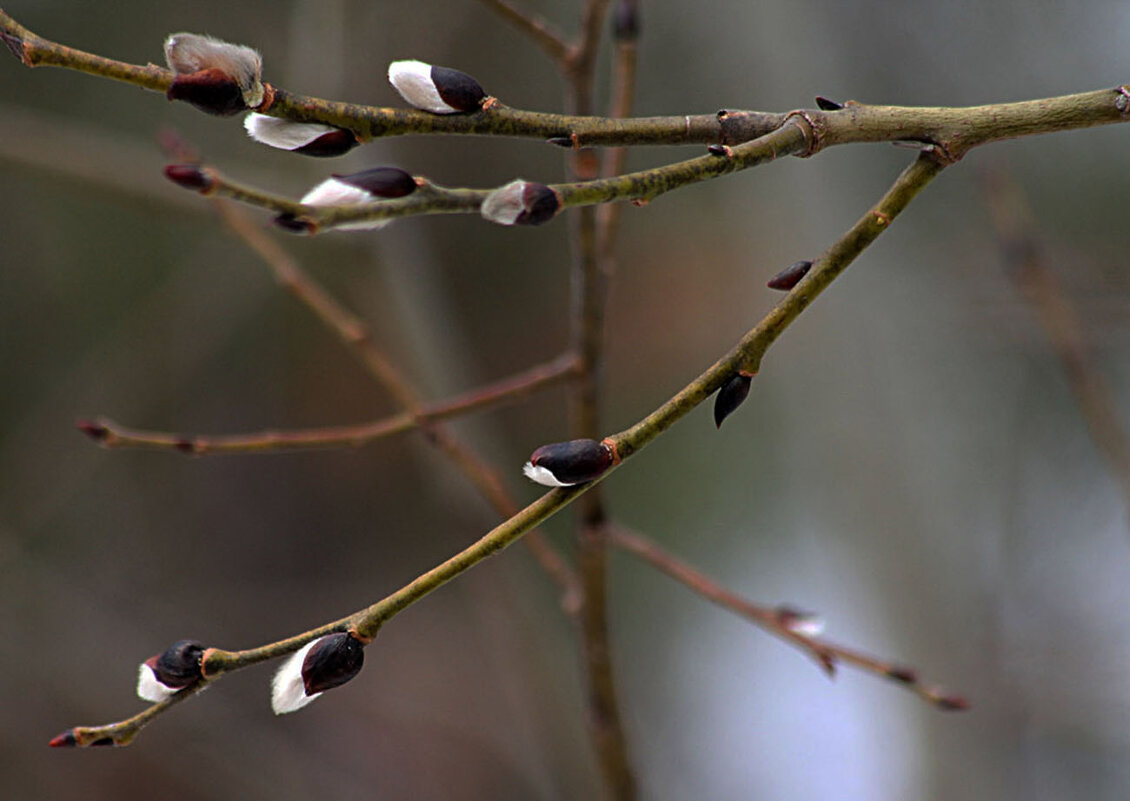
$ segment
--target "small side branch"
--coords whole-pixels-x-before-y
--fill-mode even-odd
[[[850,648],[827,641],[807,632],[809,617],[785,606],[769,607],[756,604],[727,589],[662,549],[653,541],[623,527],[614,525],[608,527],[608,539],[613,545],[641,559],[706,599],[745,618],[769,633],[796,647],[813,659],[829,676],[833,676],[838,663],[848,664],[861,670],[892,681],[913,692],[924,700],[944,710],[964,710],[970,705],[963,697],[951,695],[936,686],[921,682],[917,671],[904,665],[879,659]]]
[[[510,0],[481,0],[485,5],[527,36],[546,53],[549,58],[560,66],[564,65],[568,55],[570,47],[564,36],[551,24],[540,16],[523,10]]]

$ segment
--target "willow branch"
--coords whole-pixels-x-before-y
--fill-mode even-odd
[[[644,419],[608,439],[622,459],[594,482],[553,489],[490,531],[475,543],[375,604],[317,629],[250,650],[232,652],[210,649],[204,653],[203,674],[208,681],[224,673],[294,652],[313,639],[335,631],[354,630],[368,641],[395,615],[479,562],[502,550],[605,479],[629,458],[702,402],[742,365],[759,365],[766,350],[811,303],[902,212],[918,192],[944,169],[945,162],[926,150],[903,172],[885,195],[830,248],[814,264],[807,276],[720,360]],[[129,719],[105,726],[76,728],[68,731],[78,745],[129,743],[142,727],[197,689],[191,687]]]
[[[1120,420],[1112,391],[1095,361],[1078,312],[1071,303],[1058,279],[1045,260],[1030,208],[1016,182],[999,172],[985,175],[984,186],[986,199],[997,233],[1007,272],[1017,291],[1033,309],[1065,373],[1093,442],[1106,461],[1120,487],[1126,514],[1130,516],[1130,439]]]
[[[463,134],[571,140],[575,145],[736,144],[755,139],[779,127],[789,114],[730,110],[719,114],[680,115],[616,120],[592,116],[547,114],[509,108],[501,104],[469,114],[437,115],[417,110],[382,108],[302,96],[265,83],[265,104],[253,110],[298,121],[318,122],[354,131],[362,140],[405,134]],[[1130,117],[1130,86],[1038,100],[957,108],[877,106],[851,102],[839,111],[806,110],[793,112],[810,123],[814,152],[821,147],[857,142],[915,141],[938,146],[954,159],[972,147],[996,140],[1125,121]],[[0,38],[27,67],[52,66],[67,68],[161,92],[168,90],[173,73],[156,65],[133,65],[77,50],[39,37],[0,11]]]
[[[769,633],[796,647],[809,656],[831,677],[838,663],[845,663],[877,676],[891,680],[941,709],[960,710],[968,708],[968,703],[963,697],[950,695],[937,686],[921,682],[915,669],[867,655],[857,650],[827,641],[806,631],[804,616],[787,606],[769,607],[756,604],[727,589],[664,550],[651,540],[620,526],[608,526],[608,540],[617,547],[639,558],[706,599],[743,617]]]

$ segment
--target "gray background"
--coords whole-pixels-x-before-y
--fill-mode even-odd
[[[585,736],[573,638],[549,586],[520,549],[507,551],[398,617],[369,649],[361,677],[296,715],[276,720],[267,704],[268,665],[232,676],[151,726],[130,749],[59,752],[44,743],[68,725],[113,721],[143,707],[132,693],[137,663],[181,636],[235,648],[259,644],[345,614],[384,595],[481,535],[495,518],[456,473],[412,434],[354,452],[198,459],[96,448],[73,429],[75,419],[103,414],[131,426],[213,433],[366,421],[393,410],[352,359],[213,218],[206,203],[164,181],[156,132],[172,126],[229,175],[295,196],[326,174],[392,162],[450,185],[495,186],[517,176],[556,181],[562,154],[538,142],[416,137],[378,142],[331,163],[256,147],[238,126],[131,87],[56,69],[26,70],[5,54],[0,63],[0,756],[4,792],[11,798],[591,798],[598,787]],[[1029,194],[1053,265],[1085,320],[1088,341],[1129,425],[1128,128],[1118,126],[988,146],[945,174],[772,349],[747,403],[718,434],[704,406],[605,483],[613,514],[753,599],[820,610],[834,639],[906,662],[976,704],[967,715],[943,714],[894,686],[847,669],[832,683],[802,656],[623,555],[611,563],[613,647],[632,747],[646,798],[1125,799],[1127,791],[1130,542],[1123,501],[1088,433],[1041,328],[1005,276],[977,180],[983,168],[1009,169]],[[811,104],[814,95],[882,103],[961,105],[1049,96],[1130,82],[1130,5],[1119,3],[692,3],[644,2],[639,114],[710,112],[723,106],[782,110]],[[607,429],[620,430],[654,408],[731,345],[776,299],[763,282],[787,263],[820,253],[878,197],[912,153],[878,145],[837,148],[808,161],[790,159],[627,209],[608,327]],[[308,269],[372,323],[378,340],[432,398],[462,390],[556,355],[567,341],[567,225],[511,231],[465,216],[402,221],[379,233],[283,239]],[[97,2],[5,1],[4,8],[42,36],[131,62],[160,61],[163,36],[177,30],[203,31],[262,49],[266,78],[295,91],[381,105],[400,104],[383,77],[388,60],[414,57],[467,70],[511,106],[559,110],[558,77],[530,44],[475,2]],[[457,427],[499,465],[521,501],[538,496],[517,470],[534,446],[568,436],[560,389],[505,412],[478,415]],[[660,147],[631,154],[634,169],[697,153]],[[572,31],[574,10],[541,2],[541,10]],[[547,528],[566,547],[567,515]]]

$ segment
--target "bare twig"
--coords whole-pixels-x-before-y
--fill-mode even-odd
[[[1126,514],[1130,519],[1130,439],[1119,417],[1110,387],[1095,361],[1079,316],[1055,274],[1046,262],[1031,211],[1018,184],[1001,172],[985,173],[983,183],[987,204],[994,222],[1008,274],[1019,293],[1033,308],[1064,370],[1094,444],[1106,460],[1120,487]]]
[[[727,589],[662,549],[654,541],[618,525],[608,525],[608,539],[613,545],[638,557],[708,600],[745,618],[769,633],[795,646],[812,658],[830,677],[839,663],[849,664],[871,674],[894,681],[937,707],[947,710],[968,709],[968,702],[962,697],[948,694],[938,687],[920,681],[917,671],[904,665],[878,659],[851,648],[832,643],[806,631],[806,617],[787,606],[769,607],[756,604]]]
[[[525,34],[547,54],[551,60],[560,66],[564,65],[570,49],[569,43],[553,25],[541,17],[521,9],[510,0],[481,0],[485,5]]]

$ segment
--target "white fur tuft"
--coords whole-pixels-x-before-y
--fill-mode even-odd
[[[569,484],[559,481],[547,468],[540,466],[535,466],[531,462],[527,462],[523,468],[523,472],[526,477],[537,483],[551,487],[559,487],[570,486]]]
[[[302,673],[302,668],[306,655],[318,640],[314,640],[292,655],[279,667],[273,678],[271,703],[274,714],[279,715],[297,711],[317,698],[321,693],[306,696]]]
[[[388,69],[388,80],[405,101],[416,108],[439,114],[457,113],[459,110],[444,102],[431,77],[432,65],[415,60],[404,60],[391,62]]]

